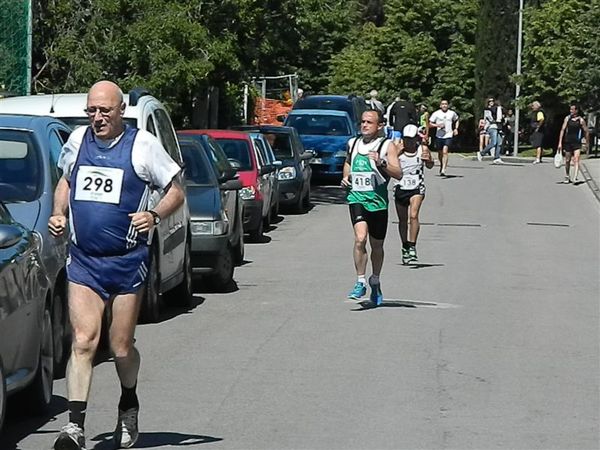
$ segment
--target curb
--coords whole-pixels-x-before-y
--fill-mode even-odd
[[[592,177],[590,171],[583,159],[580,163],[581,170],[584,176],[587,183],[595,197],[600,203],[600,189],[596,181]]]

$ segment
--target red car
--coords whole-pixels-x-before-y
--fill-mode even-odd
[[[243,221],[244,231],[250,234],[251,239],[257,241],[261,240],[265,226],[269,226],[271,206],[273,202],[272,198],[274,194],[271,174],[276,171],[276,166],[267,163],[255,145],[248,133],[238,131],[206,129],[208,130],[182,130],[177,133],[192,137],[196,135],[208,135],[218,142],[231,162],[233,167],[237,169],[242,188],[239,193],[243,201]]]

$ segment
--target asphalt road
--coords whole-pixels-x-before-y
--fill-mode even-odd
[[[391,212],[382,282],[384,306],[372,310],[344,298],[355,282],[351,256],[352,238],[347,209],[342,203],[340,188],[323,186],[313,189],[313,209],[306,215],[286,215],[268,234],[270,242],[246,245],[246,263],[236,271],[237,291],[225,294],[197,292],[198,305],[188,311],[170,310],[161,323],[138,327],[137,340],[143,359],[139,383],[141,436],[137,448],[156,449],[598,449],[600,445],[600,362],[599,339],[600,205],[586,185],[560,185],[564,173],[548,163],[498,166],[452,157],[447,179],[436,177],[437,167],[428,173],[428,190],[421,218],[423,224],[418,245],[420,266],[401,266],[395,213]],[[64,380],[56,380],[53,409],[46,418],[30,418],[11,413],[0,449],[38,450],[50,448],[56,432],[67,420]],[[87,419],[88,449],[110,449],[119,389],[112,362],[104,361],[97,365]]]

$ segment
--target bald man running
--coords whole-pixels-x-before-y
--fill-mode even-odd
[[[64,173],[55,190],[53,215],[49,219],[49,229],[56,237],[65,232],[69,219],[71,240],[67,265],[69,310],[73,333],[72,350],[66,373],[69,408],[69,423],[63,427],[54,444],[54,450],[85,450],[84,422],[92,378],[93,362],[99,340],[104,309],[111,308],[112,318],[109,328],[109,341],[122,391],[118,407],[118,417],[114,438],[117,448],[128,448],[134,445],[138,437],[138,420],[139,404],[136,392],[140,355],[134,344],[134,333],[149,264],[148,232],[163,219],[173,213],[184,203],[184,192],[173,179],[181,170],[151,133],[124,125],[123,116],[126,107],[120,88],[111,81],[99,81],[88,92],[86,112],[91,125],[76,129],[62,149],[58,164]],[[162,188],[166,193],[153,210],[148,210],[149,192],[154,188]]]

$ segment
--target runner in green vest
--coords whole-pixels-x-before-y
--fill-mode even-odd
[[[390,177],[400,179],[402,175],[398,162],[398,150],[393,142],[379,135],[384,125],[383,115],[377,110],[368,110],[363,113],[361,121],[361,136],[348,141],[348,153],[343,171],[342,186],[349,190],[347,196],[354,233],[354,249],[353,253],[357,279],[355,286],[347,298],[358,299],[366,294],[366,269],[368,258],[366,244],[368,235],[371,249],[372,276],[368,279],[371,289],[370,300],[375,307],[381,305],[383,297],[379,278],[384,258],[383,245],[388,225],[388,181]]]

